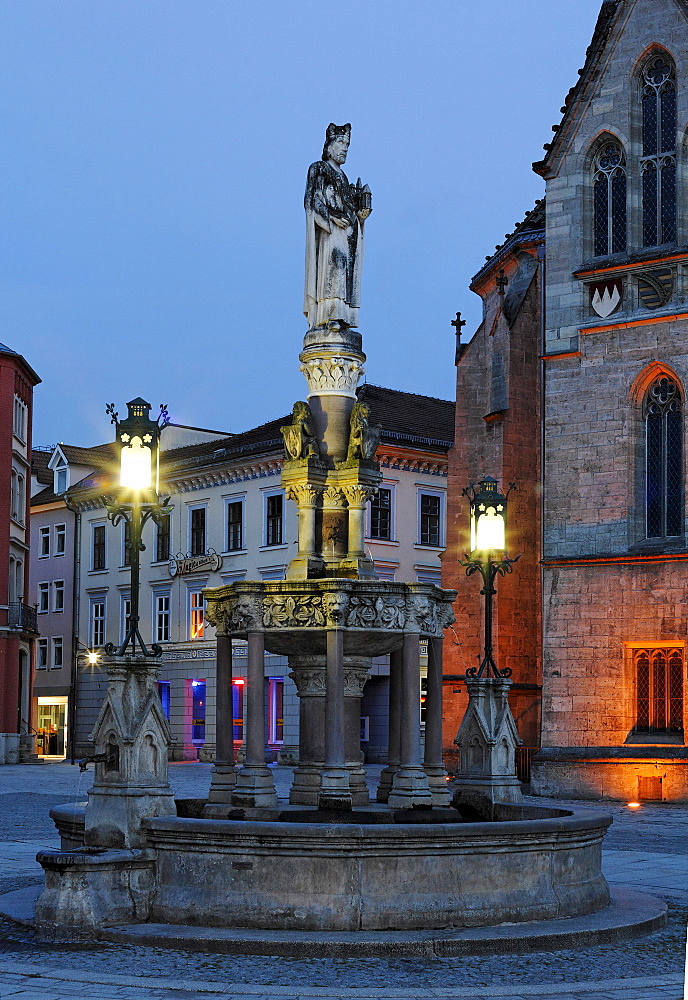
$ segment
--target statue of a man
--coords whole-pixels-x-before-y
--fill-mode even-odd
[[[364,223],[371,210],[371,193],[367,185],[351,185],[341,167],[346,160],[350,139],[351,124],[340,126],[330,123],[327,129],[322,158],[309,167],[305,199],[307,226],[306,251],[306,270],[304,312],[309,322],[309,329],[332,327],[356,327],[358,323]]]

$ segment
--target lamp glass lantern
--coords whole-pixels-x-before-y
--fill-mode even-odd
[[[491,477],[485,477],[480,482],[470,502],[471,559],[499,557],[506,551],[506,531],[507,497],[497,489],[497,481]]]
[[[160,428],[157,422],[150,419],[151,405],[139,397],[127,403],[128,416],[117,424],[117,443],[120,455],[120,487],[133,492],[158,491],[159,447]]]

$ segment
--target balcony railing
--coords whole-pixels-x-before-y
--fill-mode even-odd
[[[37,620],[37,609],[22,602],[10,602],[8,605],[8,626],[21,629],[32,632],[38,633]]]

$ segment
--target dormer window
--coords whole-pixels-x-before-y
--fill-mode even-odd
[[[70,484],[69,465],[67,459],[59,445],[55,449],[48,464],[48,468],[53,472],[53,492],[58,496],[67,492]]]

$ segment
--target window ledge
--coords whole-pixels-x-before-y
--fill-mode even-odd
[[[290,548],[290,543],[279,543],[281,544],[269,545],[263,545],[259,546],[259,551],[263,551],[268,550],[272,551],[277,550],[284,550]]]
[[[447,547],[443,544],[437,546],[418,543],[414,543],[414,549],[426,550],[435,552],[439,552],[443,551]]]
[[[400,543],[398,540],[390,539],[384,539],[366,536],[366,543],[370,543],[370,544],[387,546],[392,547],[399,547]]]
[[[106,568],[102,569],[96,569],[98,570],[92,569],[87,571],[89,576],[99,575],[103,575],[108,573],[110,571]]]
[[[224,557],[229,557],[243,555],[247,555],[249,551],[245,548],[240,548],[242,549],[225,550],[218,554]],[[270,546],[271,549],[274,546]]]

